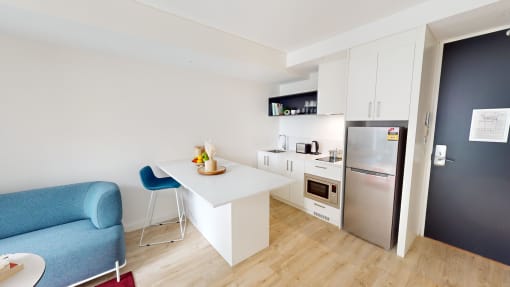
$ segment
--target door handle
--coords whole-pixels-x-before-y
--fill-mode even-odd
[[[290,171],[293,172],[293,161],[291,161]]]
[[[286,160],[286,169],[288,172],[289,168],[289,162],[290,161]]]
[[[379,100],[377,103],[377,115],[375,116],[380,117],[380,111],[381,103]]]
[[[372,101],[369,102],[368,113],[368,118],[371,118],[372,110]]]
[[[441,157],[433,159],[436,161],[443,162],[451,162],[451,163],[455,162],[455,160],[444,157]],[[444,164],[440,165],[438,164],[434,164],[437,166],[444,166]]]
[[[317,165],[314,167],[322,169],[328,169],[326,167],[318,166]]]
[[[435,154],[434,152],[433,160],[433,164],[436,166],[443,166],[447,163],[445,162],[455,162],[455,160],[447,158],[446,156],[447,146],[445,145],[436,145]]]

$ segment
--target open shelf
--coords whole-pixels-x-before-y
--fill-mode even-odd
[[[283,110],[299,110],[299,114],[297,111],[295,115],[289,115],[287,116],[310,115],[317,115],[317,106],[305,110],[305,101],[313,101],[317,104],[317,91],[312,91],[310,92],[302,93],[284,96],[272,97],[268,99],[268,116],[286,116],[284,115],[273,115],[272,104],[274,103],[283,104]]]

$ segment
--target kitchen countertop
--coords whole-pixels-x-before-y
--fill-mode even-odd
[[[310,161],[317,163],[322,163],[331,165],[336,166],[342,166],[343,164],[343,159],[334,163],[322,161],[317,161],[316,159],[329,156],[329,153],[322,153],[318,155],[311,154],[307,154],[295,153],[297,152],[291,150],[283,152],[278,153],[274,153],[267,151],[272,149],[266,149],[264,150],[258,150],[261,152],[266,152],[272,154],[278,155],[282,155],[288,158],[292,158],[301,160]],[[343,153],[342,156],[343,158]]]
[[[286,177],[223,159],[217,158],[217,166],[226,166],[226,171],[224,174],[207,176],[197,173],[197,166],[188,159],[162,162],[158,164],[159,168],[172,177],[184,187],[200,196],[214,207],[216,207],[244,198],[291,184],[294,180]]]

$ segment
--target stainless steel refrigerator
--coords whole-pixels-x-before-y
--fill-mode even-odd
[[[396,242],[400,209],[401,187],[405,147],[406,129],[401,127],[349,127],[347,131],[346,162],[346,169],[344,201],[344,219],[343,228],[347,231],[372,243],[390,250]]]

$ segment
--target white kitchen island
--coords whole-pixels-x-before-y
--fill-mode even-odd
[[[224,174],[216,175],[202,175],[197,172],[197,166],[189,160],[182,160],[162,162],[158,167],[181,184],[184,189],[184,200],[187,217],[209,242],[231,266],[233,266],[269,246],[269,191],[293,183],[292,179],[272,173],[218,158],[218,166],[225,166],[227,170]]]

